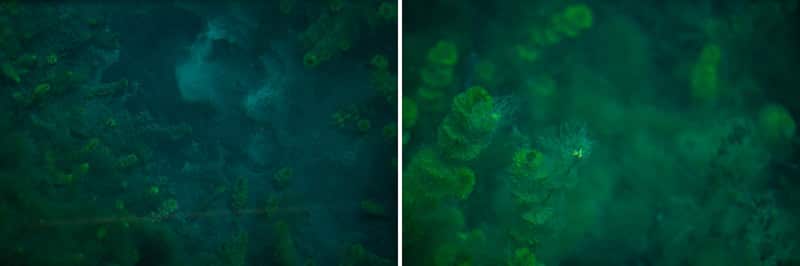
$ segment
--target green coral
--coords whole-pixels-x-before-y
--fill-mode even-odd
[[[526,177],[535,175],[537,171],[540,167],[543,161],[543,157],[542,153],[534,149],[526,148],[522,148],[513,153],[513,159],[511,167],[511,172],[513,176],[518,177]]]
[[[453,42],[447,41],[442,40],[437,42],[434,47],[429,50],[427,54],[427,58],[428,62],[433,64],[447,66],[454,66],[458,61],[458,51],[457,47]]]
[[[456,46],[454,43],[447,41],[438,41],[433,47],[428,50],[427,57],[427,64],[420,69],[420,77],[425,87],[434,90],[440,90],[445,87],[451,85],[455,79],[454,67],[458,61],[458,51]]]
[[[557,44],[566,38],[576,38],[579,34],[592,26],[594,20],[592,11],[586,4],[575,4],[567,7],[562,11],[550,16],[549,22],[542,25],[536,25],[529,30],[529,40],[525,43],[516,45],[515,48],[517,56],[524,61],[531,62],[535,61],[539,59],[543,49]]]
[[[586,4],[577,4],[569,6],[562,12],[552,17],[552,22],[554,30],[568,37],[573,38],[577,36],[582,31],[591,27],[593,23],[593,17],[591,9]]]
[[[404,195],[408,195],[406,199],[410,204],[417,201],[431,201],[436,202],[447,199],[451,199],[462,200],[468,198],[473,190],[476,180],[474,172],[469,168],[461,166],[451,166],[442,161],[433,149],[427,148],[421,150],[414,155],[405,173],[404,186],[407,190]]]
[[[488,146],[494,131],[498,125],[501,115],[494,110],[494,105],[492,96],[482,87],[476,86],[458,95],[454,98],[451,111],[445,118],[438,130],[438,143],[440,148],[448,158],[465,161],[474,159]]]

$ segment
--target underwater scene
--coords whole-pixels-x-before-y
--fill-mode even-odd
[[[631,0],[435,1],[403,0],[402,190],[403,261],[404,265],[444,265],[680,266],[705,265],[777,266],[800,265],[800,166],[797,130],[800,107],[800,51],[798,1],[700,0],[651,1]]]
[[[9,266],[66,265],[127,266],[186,265],[240,266],[255,265],[395,265],[397,260],[397,41],[397,2],[380,0],[172,1],[1,1],[0,11],[0,264]]]

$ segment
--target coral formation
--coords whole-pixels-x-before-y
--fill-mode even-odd
[[[500,113],[496,112],[492,96],[482,87],[471,87],[464,92],[454,97],[451,111],[444,119],[438,130],[437,140],[440,148],[448,158],[460,160],[471,160],[477,157],[483,149],[488,146],[501,117]]]

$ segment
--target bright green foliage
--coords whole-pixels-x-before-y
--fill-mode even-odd
[[[439,146],[443,152],[448,158],[465,161],[473,159],[479,155],[481,151],[489,145],[491,138],[500,120],[500,114],[494,110],[493,99],[485,89],[481,87],[472,87],[454,98],[451,111],[445,118],[438,130],[438,142]]]
[[[466,167],[447,165],[442,161],[433,149],[427,148],[416,153],[412,159],[406,171],[406,177],[404,180],[404,189],[407,196],[404,200],[412,204],[419,201],[424,202],[437,202],[448,199],[461,200],[466,199],[471,193],[475,184],[475,175],[472,170]]]
[[[402,108],[403,114],[403,127],[407,129],[409,128],[413,128],[418,118],[418,110],[417,105],[415,100],[409,97],[403,97],[403,104]]]
[[[718,81],[719,79],[718,70],[721,57],[721,50],[718,44],[707,44],[703,49],[691,71],[691,80],[690,84],[691,88],[691,94],[694,99],[704,101],[710,101],[715,99],[718,95]]]
[[[458,61],[458,48],[454,43],[447,41],[443,40],[436,43],[435,46],[430,49],[427,54],[427,59],[429,63],[437,65],[450,66],[455,65]]]
[[[768,143],[783,143],[794,136],[796,128],[796,124],[790,113],[783,106],[775,104],[771,104],[761,109],[758,119],[759,127],[762,135]]]

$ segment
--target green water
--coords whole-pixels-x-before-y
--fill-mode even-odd
[[[441,1],[404,1],[403,260],[408,265],[798,265],[798,171],[796,123],[800,106],[798,95],[798,1]]]

